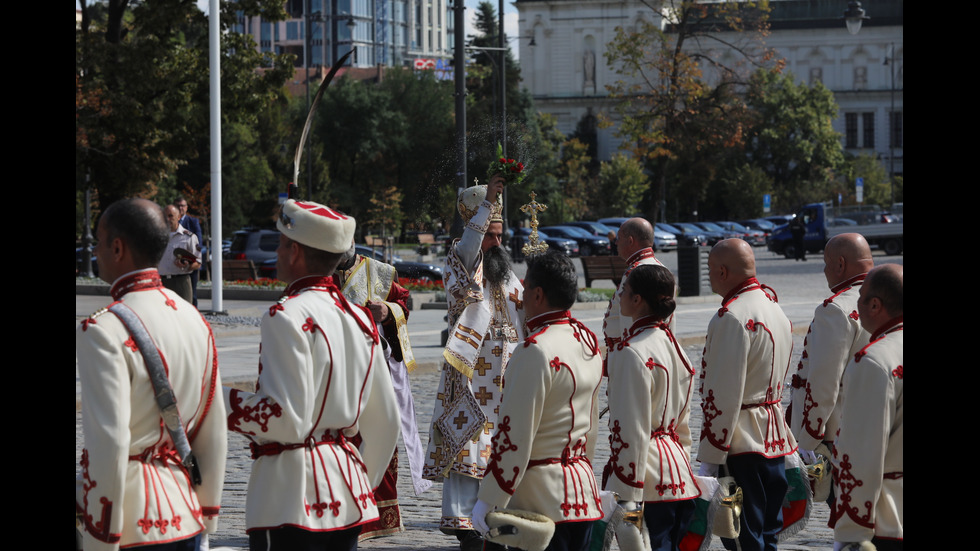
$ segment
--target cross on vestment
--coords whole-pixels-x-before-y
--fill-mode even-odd
[[[484,386],[480,386],[480,391],[474,394],[474,398],[480,401],[481,406],[486,406],[489,399],[493,398],[493,394],[487,391],[487,388]]]
[[[474,371],[479,373],[480,376],[483,377],[486,375],[486,371],[492,369],[492,364],[485,361],[482,357],[479,358],[475,367],[474,366]]]
[[[458,415],[454,418],[452,422],[455,423],[458,430],[461,430],[468,420],[463,411],[459,411]]]

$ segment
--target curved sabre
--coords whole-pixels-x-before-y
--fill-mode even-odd
[[[290,191],[292,191],[293,186],[297,184],[302,154],[309,132],[313,118],[321,98],[324,92],[340,68],[354,52],[355,48],[352,49],[336,61],[329,72],[321,82],[319,89],[314,97],[310,107],[300,139],[299,143],[294,156],[294,172]]]

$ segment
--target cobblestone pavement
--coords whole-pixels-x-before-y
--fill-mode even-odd
[[[405,531],[391,536],[360,542],[361,549],[417,550],[458,550],[455,538],[444,535],[437,530],[441,504],[441,487],[438,483],[421,496],[414,496],[402,445],[399,440],[400,455],[399,494]],[[759,256],[760,279],[780,291],[780,301],[794,325],[794,357],[791,365],[795,366],[803,349],[802,340],[814,308],[827,294],[826,283],[822,279],[822,261],[794,264],[760,251]],[[412,385],[423,447],[427,444],[433,402],[438,380],[438,358],[441,354],[439,335],[444,311],[413,311],[409,327],[416,355],[420,360],[420,368],[412,374]],[[245,438],[231,434],[219,532],[211,536],[212,548],[224,546],[236,549],[247,549],[244,520],[247,485],[251,463]],[[226,383],[235,380],[254,380],[257,375],[258,328],[246,326],[224,327],[217,323],[215,329],[223,378]],[[680,302],[677,313],[679,338],[694,365],[700,365],[704,334],[709,317],[717,308],[717,297]],[[780,549],[797,550],[828,549],[832,547],[832,530],[826,527],[829,511],[825,503],[816,503],[807,528],[781,545]],[[603,309],[578,304],[572,313],[599,334]],[[108,302],[104,297],[88,297],[76,296],[76,321]],[[602,422],[595,466],[598,475],[608,458],[608,430]],[[230,304],[225,307],[234,313],[259,317],[268,306],[268,301],[254,304]],[[701,421],[700,399],[695,391],[691,412],[691,425],[696,457]],[[76,473],[83,443],[76,372]],[[659,255],[676,272],[676,257]],[[766,276],[764,272],[777,264],[786,271]],[[903,257],[887,257],[875,261],[902,262]],[[716,538],[710,549],[724,549]],[[514,270],[522,274],[522,265],[517,265]]]

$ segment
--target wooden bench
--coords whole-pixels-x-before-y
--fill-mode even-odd
[[[586,287],[592,287],[592,280],[607,279],[612,280],[617,289],[626,268],[626,261],[616,255],[607,255],[605,256],[586,256],[580,257],[582,264],[586,282]]]
[[[436,245],[434,234],[430,233],[419,233],[417,236],[419,244],[417,251],[421,254],[429,254],[430,250],[434,249]]]
[[[257,273],[253,261],[249,260],[223,260],[222,267],[223,272],[222,279],[226,281],[245,280],[252,280],[257,279]]]

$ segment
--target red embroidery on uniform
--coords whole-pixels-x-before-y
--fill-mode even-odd
[[[269,312],[270,317],[273,317],[279,311],[283,311],[285,310],[284,306],[280,303],[276,303],[270,307]]]
[[[255,435],[255,432],[244,430],[240,425],[241,421],[257,423],[262,432],[267,432],[269,419],[273,417],[281,417],[282,409],[280,405],[274,402],[270,402],[268,398],[263,398],[253,406],[242,406],[243,398],[238,396],[239,392],[236,388],[230,391],[229,400],[232,410],[228,417],[228,429],[242,434]]]
[[[148,534],[153,525],[153,521],[148,518],[144,518],[137,521],[138,526],[142,529],[143,534]]]
[[[805,395],[802,413],[803,417],[803,425],[807,432],[813,437],[822,440],[824,436],[823,425],[823,418],[816,418],[816,429],[811,428],[811,422],[809,419],[809,413],[814,406],[819,406],[819,404],[813,400],[810,383],[807,383],[805,389]]]
[[[859,320],[859,313],[855,310],[854,310],[847,316],[854,320]]]
[[[220,506],[215,507],[202,507],[202,514],[208,518],[212,518],[219,515],[220,510]]]
[[[82,324],[82,330],[83,332],[87,330],[88,326],[91,324],[96,324],[96,320],[92,318],[88,318],[84,320],[83,320],[81,326]]]
[[[609,462],[612,471],[622,482],[631,487],[638,488],[643,488],[644,482],[636,480],[636,466],[634,462],[629,462],[630,473],[624,474],[625,468],[619,465],[619,456],[622,450],[630,447],[629,443],[623,441],[621,437],[621,428],[619,420],[614,420],[614,425],[610,429],[610,434],[609,439],[611,452]]]
[[[549,362],[549,366],[555,370],[556,372],[560,371],[561,367],[569,368],[568,364],[561,362],[557,356]]]
[[[509,436],[510,424],[510,416],[505,416],[503,420],[498,423],[498,431],[492,439],[492,443],[490,460],[487,465],[487,470],[491,472],[496,480],[500,488],[510,495],[513,495],[515,482],[520,470],[518,466],[513,467],[514,476],[509,480],[503,479],[503,469],[497,465],[502,459],[503,452],[512,451],[516,451],[518,448],[511,440]]]
[[[152,524],[159,529],[161,534],[165,534],[168,526],[170,522],[164,519],[158,519]]]
[[[318,327],[311,317],[308,317],[303,325],[301,329],[304,331],[308,331],[312,333],[316,329],[318,329]]]
[[[659,365],[654,362],[653,358],[648,358],[647,362],[645,362],[645,366],[652,371],[655,366]]]
[[[88,512],[88,492],[97,486],[97,482],[90,478],[89,473],[90,462],[87,449],[83,449],[80,465],[82,467],[83,491],[82,513],[86,531],[98,540],[108,543],[117,543],[121,538],[121,534],[114,534],[109,532],[112,515],[113,503],[105,496],[100,497],[99,502],[102,507],[99,520],[94,522],[94,516]]]
[[[171,525],[178,531],[182,530],[181,529],[181,517],[177,514],[171,521]]]
[[[850,505],[852,498],[851,494],[854,489],[863,485],[863,481],[856,479],[851,471],[852,465],[849,460],[849,454],[843,454],[837,473],[838,487],[840,493],[837,498],[836,506],[832,514],[830,522],[834,524],[846,514],[859,525],[868,528],[873,528],[875,523],[871,522],[872,503],[868,501],[864,503],[865,511],[863,515],[859,513],[858,507]]]
[[[707,438],[710,443],[719,449],[727,452],[730,447],[724,443],[727,439],[728,429],[724,428],[721,432],[721,438],[717,437],[712,429],[712,421],[716,418],[722,415],[723,411],[718,409],[715,404],[715,398],[712,390],[709,389],[708,394],[702,401],[703,423],[702,438]]]
[[[137,345],[131,336],[122,344],[125,346],[129,348],[133,351],[136,352],[138,351],[138,347]]]
[[[159,291],[159,292],[164,295],[167,300],[165,301],[165,305],[170,307],[174,310],[178,310],[176,304],[174,300],[163,293],[163,289],[161,287]]]
[[[903,379],[903,367],[904,366],[900,365],[895,369],[891,371],[892,375],[900,379]]]

